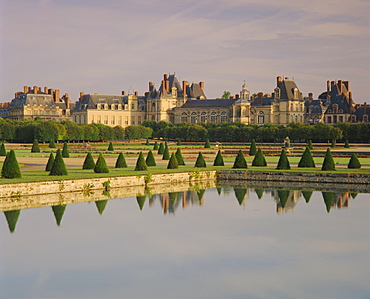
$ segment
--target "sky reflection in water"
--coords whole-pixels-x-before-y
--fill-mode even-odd
[[[64,209],[47,207],[21,210],[14,233],[10,233],[4,216],[0,227],[1,241],[0,250],[0,283],[1,298],[220,298],[370,298],[370,240],[368,230],[370,223],[368,212],[370,208],[369,194],[326,193],[316,191],[303,197],[300,191],[285,192],[227,188],[220,189],[212,188],[198,193],[193,192],[157,195],[150,199],[130,197],[100,202],[70,204]],[[54,213],[59,216],[60,226],[56,225]]]

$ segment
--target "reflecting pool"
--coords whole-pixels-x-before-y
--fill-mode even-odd
[[[310,186],[279,186],[230,184],[226,183],[206,189],[202,184],[155,194],[149,190],[133,193],[130,197],[111,198],[115,191],[98,194],[82,194],[79,201],[77,194],[73,203],[61,200],[52,206],[46,206],[44,198],[40,207],[33,207],[29,202],[36,205],[37,199],[12,199],[15,209],[8,205],[3,206],[0,219],[0,276],[1,298],[370,298],[370,292],[370,216],[370,198],[368,193],[361,193],[355,188],[351,190],[314,188]],[[28,208],[19,210],[27,202]]]

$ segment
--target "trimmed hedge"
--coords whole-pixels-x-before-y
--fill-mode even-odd
[[[4,178],[12,179],[15,178],[21,178],[21,174],[19,166],[14,150],[10,150],[5,159],[2,166],[1,175]]]
[[[248,168],[247,165],[247,163],[243,154],[242,150],[239,150],[239,151],[235,159],[234,163],[233,168]]]
[[[203,156],[201,152],[199,152],[197,159],[195,163],[194,167],[199,168],[206,167],[206,163]]]
[[[115,168],[127,168],[127,164],[124,156],[122,152],[120,152],[116,161]]]
[[[282,149],[280,157],[276,169],[280,169],[284,170],[291,169],[290,164],[288,159],[287,154],[285,149]]]
[[[137,160],[136,164],[135,171],[142,171],[147,170],[147,166],[148,167],[145,161],[144,156],[142,152],[140,152],[140,153]]]
[[[82,169],[94,169],[95,167],[95,162],[93,158],[91,153],[89,152],[88,152],[83,163]]]
[[[223,156],[222,155],[221,150],[218,150],[217,154],[215,158],[213,166],[224,166]]]
[[[68,175],[68,174],[60,149],[58,149],[54,161],[53,165],[50,171],[49,175],[55,176],[59,176]]]
[[[151,150],[150,149],[147,155],[146,162],[146,163],[148,167],[152,166],[156,166],[156,163],[155,158]]]

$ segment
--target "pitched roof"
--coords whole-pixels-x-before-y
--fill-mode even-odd
[[[278,87],[280,88],[280,100],[289,100],[294,99],[294,89],[297,88],[298,90],[298,98],[299,100],[303,100],[302,95],[299,90],[294,80],[284,79],[279,85]]]
[[[180,108],[187,108],[206,107],[228,107],[233,105],[236,100],[237,99],[198,99],[196,100],[189,100]]]

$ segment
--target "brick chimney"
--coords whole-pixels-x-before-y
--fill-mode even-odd
[[[364,109],[363,114],[366,114],[366,108],[367,104],[368,103],[364,102]]]
[[[258,95],[258,104],[261,105],[263,104],[263,92],[259,92]]]
[[[252,96],[250,96],[250,101],[254,102],[255,98]]]
[[[202,82],[199,82],[199,85],[202,91],[204,92],[204,82],[200,81]]]
[[[343,89],[342,88],[342,80],[338,80],[338,84],[339,94],[342,94]]]
[[[164,81],[167,81],[168,79],[168,74],[164,74]]]
[[[134,94],[136,96],[138,96],[138,91],[135,91]]]
[[[44,93],[47,94],[48,94],[48,87],[44,87]]]
[[[126,94],[124,90],[121,92],[122,96],[126,96],[124,95]]]
[[[149,82],[149,91],[153,91],[154,84],[152,83],[154,82]]]
[[[38,94],[38,87],[36,86],[35,85],[33,89],[34,93],[34,94]]]
[[[64,100],[66,105],[66,108],[69,109],[70,107],[70,98],[68,93],[67,92],[64,96]]]
[[[187,87],[189,83],[186,81],[182,81],[182,85],[184,98],[188,97],[187,96]]]
[[[24,89],[23,93],[26,94],[29,92],[29,87],[28,86],[24,86],[23,91]]]
[[[167,90],[166,89],[166,81],[164,80],[161,81],[162,92],[162,96],[164,96]]]
[[[348,81],[343,81],[343,83],[345,86],[347,90],[347,92],[350,92],[350,82]]]
[[[308,102],[311,103],[313,102],[313,93],[310,92],[308,95]]]
[[[83,101],[84,93],[85,92],[80,92],[79,102],[82,102]]]
[[[328,79],[327,84],[327,94],[331,93],[330,92],[330,82]]]
[[[170,81],[168,80],[165,81],[166,89],[167,92],[170,91]]]
[[[60,99],[60,90],[56,89],[55,92],[55,102],[61,102]]]
[[[281,76],[277,76],[277,87],[279,87],[279,86],[282,82],[282,77]]]
[[[235,99],[239,100],[238,99],[240,98],[239,94],[235,94]]]

